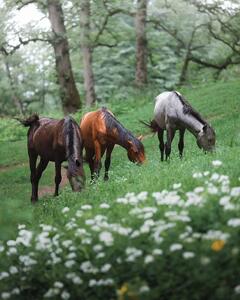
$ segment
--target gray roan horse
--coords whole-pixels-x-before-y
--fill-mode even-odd
[[[164,150],[165,148],[166,161],[169,157],[171,152],[171,144],[175,134],[176,130],[179,130],[179,141],[178,146],[180,157],[182,158],[183,151],[184,145],[184,135],[186,128],[195,136],[197,141],[197,145],[205,151],[210,151],[214,150],[215,144],[215,134],[214,130],[201,116],[198,112],[191,107],[191,106],[184,98],[181,94],[175,91],[169,92],[164,92],[157,96],[154,111],[154,119],[150,123],[142,122],[146,125],[151,128],[152,132],[158,132],[159,146],[161,154],[161,159],[163,162],[164,156]],[[164,129],[167,133],[167,141],[164,147]]]
[[[28,148],[29,160],[31,175],[32,192],[31,201],[34,202],[38,200],[38,184],[43,172],[47,166],[49,161],[55,162],[55,196],[58,196],[59,185],[61,181],[61,162],[68,160],[67,176],[70,182],[73,191],[80,191],[84,184],[85,179],[83,167],[82,151],[83,147],[79,126],[73,119],[69,117],[59,120],[48,118],[40,118],[36,113],[27,119],[23,120],[19,120],[25,127],[29,126],[28,137]],[[40,161],[37,167],[36,166],[38,156],[40,156]]]

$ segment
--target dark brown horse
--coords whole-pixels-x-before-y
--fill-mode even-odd
[[[55,162],[55,196],[58,196],[59,185],[61,181],[61,162],[68,160],[67,176],[70,182],[73,191],[80,191],[84,184],[85,179],[83,167],[82,153],[83,145],[79,125],[70,117],[66,117],[63,119],[59,120],[48,118],[40,118],[36,113],[27,119],[19,121],[25,126],[29,126],[28,135],[28,151],[31,176],[32,192],[31,201],[34,202],[38,200],[38,184],[42,174],[50,161]],[[40,156],[40,161],[37,167],[36,166],[38,156]]]
[[[135,162],[140,164],[144,162],[145,158],[144,149],[143,145],[139,139],[133,136],[133,134],[124,127],[114,116],[110,111],[105,108],[100,108],[102,109],[85,114],[82,119],[80,125],[82,137],[83,137],[84,147],[86,151],[86,160],[89,165],[92,179],[99,176],[101,165],[101,158],[106,150],[105,169],[105,173],[104,180],[108,180],[108,171],[110,166],[111,160],[111,154],[116,143],[127,150],[128,157],[130,161]]]

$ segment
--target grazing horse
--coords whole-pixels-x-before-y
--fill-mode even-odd
[[[23,120],[18,120],[26,127],[30,127],[28,131],[28,151],[31,176],[32,192],[31,201],[35,203],[38,199],[38,184],[42,174],[50,161],[55,162],[55,196],[58,196],[59,185],[61,181],[61,162],[68,160],[67,176],[70,182],[73,191],[80,191],[84,184],[85,179],[83,167],[82,151],[83,147],[79,125],[70,117],[65,117],[64,119],[58,120],[44,117],[40,118],[36,113],[27,119]],[[37,167],[36,166],[38,156],[40,156],[40,161]]]
[[[197,141],[197,145],[205,151],[210,151],[214,150],[215,144],[215,134],[214,130],[201,116],[197,111],[193,109],[180,93],[175,91],[169,92],[164,92],[157,96],[154,111],[154,119],[150,123],[142,122],[146,125],[151,128],[152,131],[158,133],[159,145],[161,156],[162,162],[164,158],[164,151],[165,149],[166,160],[170,157],[171,149],[171,144],[175,134],[176,130],[179,130],[179,141],[178,146],[180,157],[181,159],[183,154],[184,142],[184,135],[186,128],[195,136]],[[167,141],[164,148],[164,129],[167,133]]]
[[[100,175],[99,174],[101,166],[101,158],[106,150],[105,169],[105,173],[104,180],[109,180],[108,171],[110,166],[111,160],[111,154],[113,150],[115,143],[121,146],[127,150],[129,160],[140,164],[144,162],[145,158],[144,149],[143,145],[139,139],[133,136],[133,134],[124,127],[114,116],[110,111],[105,108],[98,109],[99,110],[87,113],[84,115],[81,121],[80,126],[82,137],[83,137],[84,147],[86,151],[86,160],[88,163],[90,168],[92,180]]]

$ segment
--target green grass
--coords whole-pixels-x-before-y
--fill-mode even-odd
[[[135,96],[127,102],[117,103],[113,101],[108,105],[119,120],[136,135],[145,134],[144,143],[147,160],[143,166],[139,167],[129,162],[125,150],[118,146],[113,150],[112,163],[110,170],[110,179],[107,183],[102,180],[103,169],[98,183],[90,185],[88,165],[84,165],[88,179],[83,193],[73,193],[68,186],[61,190],[60,196],[55,198],[50,195],[43,197],[34,207],[30,203],[30,194],[31,188],[29,178],[28,160],[26,145],[26,138],[21,134],[19,141],[5,141],[0,144],[1,153],[0,160],[0,197],[1,201],[0,222],[0,239],[5,240],[12,239],[16,234],[18,224],[27,224],[28,228],[37,229],[41,223],[50,224],[64,230],[66,220],[62,216],[62,209],[66,206],[70,208],[69,217],[74,216],[75,212],[84,204],[89,204],[93,206],[93,210],[86,213],[85,218],[101,213],[99,206],[103,201],[112,205],[116,199],[123,196],[128,192],[138,193],[145,191],[150,193],[161,191],[165,189],[171,191],[174,183],[182,183],[182,192],[192,191],[196,186],[196,180],[191,176],[195,172],[209,170],[214,172],[211,162],[216,159],[222,161],[221,174],[227,174],[231,179],[231,185],[239,186],[240,169],[239,167],[240,147],[240,82],[220,83],[188,89],[184,87],[181,91],[189,101],[214,127],[217,137],[217,148],[215,153],[206,155],[198,149],[195,139],[190,133],[186,134],[184,154],[183,160],[179,160],[177,148],[177,136],[173,142],[171,158],[170,162],[160,162],[160,157],[157,136],[152,136],[144,126],[140,124],[138,120],[149,120],[152,116],[154,100],[150,94]],[[119,210],[114,207],[106,213],[111,220],[128,220],[128,210],[123,207]],[[202,230],[212,226],[218,228],[217,217],[212,215],[210,211],[216,213],[215,208],[210,205],[209,210],[201,211],[200,216],[210,222]],[[53,185],[54,172],[52,166],[47,169],[41,180],[40,185]],[[195,228],[203,227],[203,220],[199,220],[197,210],[192,212],[195,217]],[[213,299],[224,299],[225,291],[217,290]],[[129,224],[135,226],[139,221],[129,220]],[[182,296],[182,299],[200,299],[192,297]],[[75,118],[79,121],[82,114],[78,113]],[[169,294],[168,299],[179,299]],[[163,212],[159,211],[160,219]],[[16,140],[13,136],[10,140]],[[151,299],[157,299],[153,295]],[[173,238],[175,233],[171,232]],[[91,299],[101,299],[97,297]]]

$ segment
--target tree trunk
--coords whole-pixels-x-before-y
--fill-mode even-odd
[[[84,84],[86,103],[87,106],[90,106],[94,104],[96,100],[96,98],[94,86],[94,76],[92,68],[92,49],[90,43],[90,0],[81,0],[80,24],[81,26],[81,45],[83,58],[84,74]]]
[[[63,110],[65,114],[72,113],[81,107],[80,97],[74,80],[70,58],[69,51],[69,46],[67,38],[63,12],[61,4],[59,0],[48,0],[48,6],[49,18],[54,36],[53,43],[54,50],[55,54],[56,68],[58,78],[58,82],[60,86],[60,95],[62,103]]]
[[[148,0],[137,0],[137,10],[135,23],[136,31],[136,76],[135,81],[137,86],[140,87],[144,86],[147,82],[147,48],[146,27],[147,3]]]
[[[181,71],[181,74],[180,74],[178,86],[181,86],[186,83],[187,79],[188,65],[189,67],[190,57],[190,51],[191,50],[187,49],[187,52],[185,56]]]

